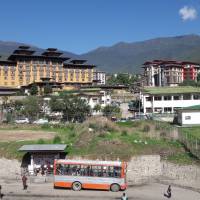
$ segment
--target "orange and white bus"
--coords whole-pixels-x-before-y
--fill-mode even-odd
[[[124,190],[127,188],[126,177],[126,171],[127,165],[125,162],[115,161],[110,161],[88,160],[68,160],[60,159],[54,161],[54,187],[62,187],[71,188],[76,191],[83,189],[93,189],[110,190],[116,192],[120,190]]]

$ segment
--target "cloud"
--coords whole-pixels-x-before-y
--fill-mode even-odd
[[[183,21],[189,20],[193,20],[197,18],[197,12],[195,8],[187,6],[182,7],[179,11],[179,14],[181,17]]]

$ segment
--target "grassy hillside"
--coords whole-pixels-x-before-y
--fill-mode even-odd
[[[32,129],[40,131],[56,132],[57,134],[54,139],[48,140],[25,141],[7,142],[0,142],[0,155],[9,158],[15,158],[19,159],[24,155],[16,151],[22,144],[41,143],[64,143],[68,144],[67,152],[69,157],[81,157],[105,159],[116,159],[129,160],[133,155],[160,154],[162,158],[175,162],[186,164],[196,162],[185,150],[179,142],[170,138],[169,134],[172,128],[169,124],[150,121],[144,121],[121,123],[117,123],[117,124],[101,119],[101,124],[99,119],[92,119],[82,124],[56,125],[52,126],[46,125],[41,127],[19,126],[12,126],[0,127],[5,130],[16,129],[28,130]]]

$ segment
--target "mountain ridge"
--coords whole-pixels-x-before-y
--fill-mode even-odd
[[[172,37],[160,37],[146,40],[142,41],[130,42],[125,42],[121,41],[111,46],[101,46],[97,48],[80,55],[68,51],[64,51],[60,50],[63,54],[63,56],[80,59],[87,59],[89,63],[94,64],[101,70],[112,73],[121,72],[130,72],[139,73],[142,69],[141,67],[144,62],[148,60],[160,59],[179,60],[181,61],[186,60],[196,62],[200,62],[200,36],[196,34],[190,34],[188,35],[180,35]],[[28,45],[24,43],[20,43],[12,41],[0,41],[0,55],[4,55],[2,56],[5,57],[12,53],[19,45]],[[30,45],[33,49],[40,52],[45,50],[34,45]]]

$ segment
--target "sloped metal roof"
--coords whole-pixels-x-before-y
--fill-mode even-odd
[[[20,149],[19,147],[18,151],[33,152],[47,152],[49,151],[54,152],[52,151],[59,152],[64,152],[64,151],[67,146],[66,144],[35,144],[33,145],[23,145]]]

